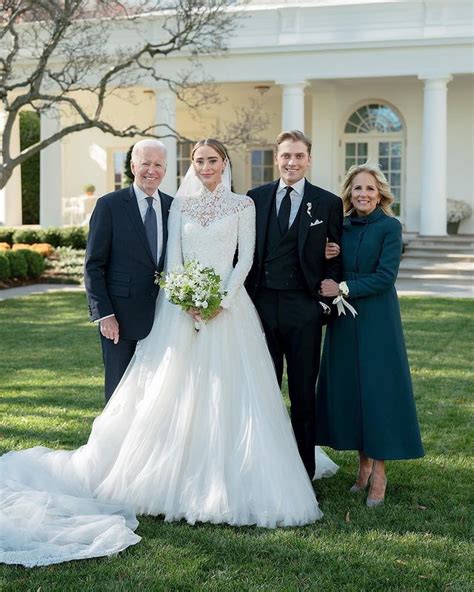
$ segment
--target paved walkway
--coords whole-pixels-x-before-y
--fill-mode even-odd
[[[424,282],[421,280],[408,280],[404,279],[397,282],[397,291],[400,296],[425,296],[442,297],[465,298],[474,298],[474,287],[466,283],[449,283],[437,284],[433,282]],[[83,292],[85,287],[72,284],[35,284],[14,288],[0,290],[0,301],[17,297],[61,291],[78,292]]]
[[[60,291],[75,292],[84,292],[84,286],[73,284],[33,284],[19,287],[11,288],[0,290],[0,301],[18,297],[26,296],[34,294],[41,294]]]
[[[456,281],[437,283],[432,280],[428,281],[420,279],[413,280],[407,279],[399,279],[396,284],[398,294],[401,296],[425,296],[438,297],[461,298],[474,298],[474,286],[466,282],[454,282]]]

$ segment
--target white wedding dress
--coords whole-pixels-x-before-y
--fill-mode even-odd
[[[192,317],[168,302],[160,291],[153,329],[147,338],[141,341],[121,382],[102,414],[95,419],[88,443],[75,451],[55,451],[42,447],[6,454],[0,459],[1,489],[0,561],[31,566],[52,564],[70,560],[110,555],[138,542],[136,514],[163,515],[168,522],[183,519],[192,524],[199,521],[268,527],[305,525],[322,517],[312,486],[301,461],[258,317],[243,285],[252,262],[255,239],[255,213],[252,201],[219,185],[214,194],[204,190],[191,198],[175,199],[170,212],[167,269],[172,269],[186,259],[195,259],[219,273],[227,293],[222,303],[224,310],[196,333]],[[338,467],[317,448],[318,474],[332,474]],[[238,263],[233,267],[234,254],[238,245]]]

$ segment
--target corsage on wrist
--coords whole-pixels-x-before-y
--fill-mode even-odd
[[[349,297],[349,289],[346,282],[344,281],[339,283],[339,296]]]
[[[339,283],[339,293],[337,297],[333,300],[333,304],[337,306],[338,317],[342,314],[346,314],[346,308],[350,311],[354,318],[358,314],[354,307],[347,302],[344,298],[349,296],[349,289],[346,282],[342,281],[344,282]]]

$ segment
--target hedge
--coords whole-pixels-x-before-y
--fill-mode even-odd
[[[0,281],[4,281],[10,278],[10,268],[9,259],[5,251],[1,251],[3,252],[0,252]]]
[[[5,251],[7,258],[8,256],[10,267],[10,277],[14,278],[25,279],[28,277],[28,264],[27,259],[25,255],[25,251],[19,250],[11,251]]]
[[[88,228],[83,226],[74,227],[37,229],[22,228],[16,229],[4,227],[0,227],[0,243],[5,242],[11,245],[17,243],[23,244],[48,243],[55,247],[60,247],[67,246],[76,249],[84,249],[86,245]]]
[[[27,277],[36,279],[41,276],[45,268],[45,262],[43,257],[38,253],[32,250],[28,249],[20,249],[13,252],[19,252],[24,254],[27,264]]]

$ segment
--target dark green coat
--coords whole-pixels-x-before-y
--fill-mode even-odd
[[[401,226],[398,220],[385,214],[378,208],[367,217],[350,216],[345,219],[342,240],[343,274],[350,293],[347,299],[359,313],[355,318],[349,313],[332,319],[327,329],[317,390],[317,444],[326,445],[339,450],[361,450],[369,457],[382,460],[416,458],[424,455],[418,424],[395,284],[400,261],[402,245]]]

